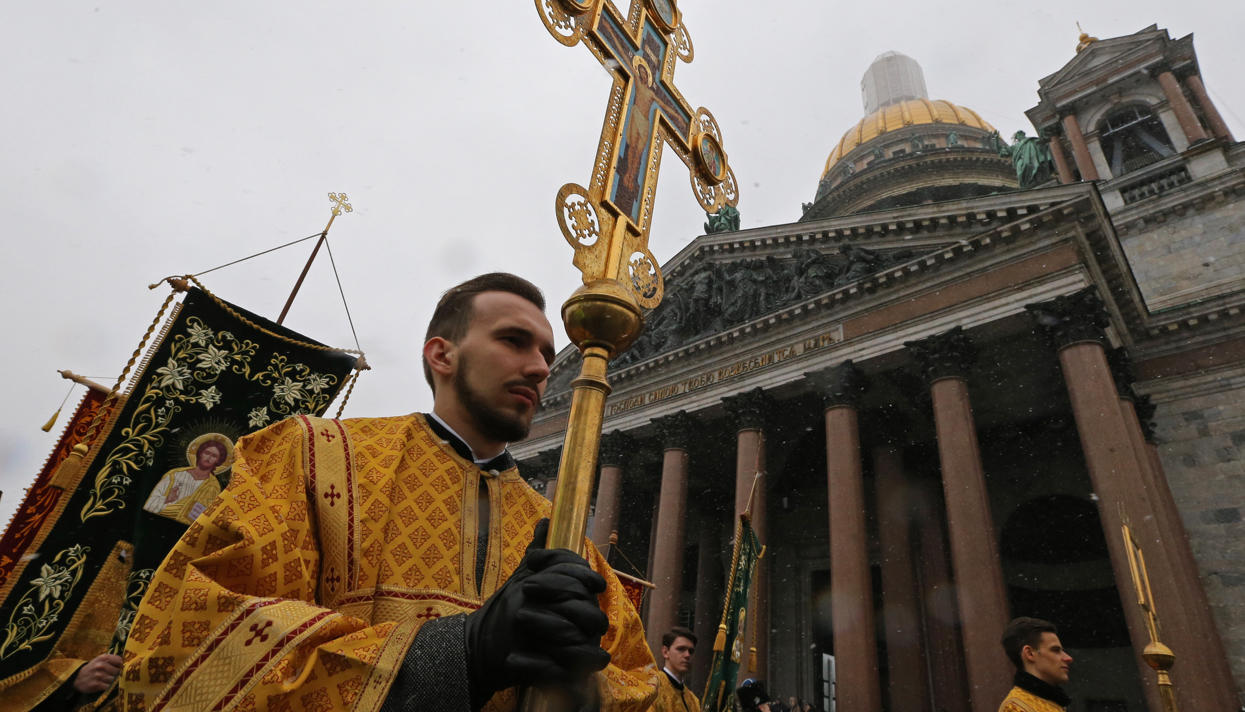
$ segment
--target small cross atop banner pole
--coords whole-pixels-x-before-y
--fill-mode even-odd
[[[611,390],[606,375],[609,360],[629,347],[643,330],[643,309],[656,308],[663,296],[663,281],[659,263],[649,250],[648,239],[663,144],[669,145],[688,167],[693,196],[707,213],[738,204],[738,185],[723,148],[720,127],[706,108],[692,109],[672,82],[676,60],[692,61],[692,44],[675,0],[632,0],[625,18],[609,0],[535,0],[537,10],[550,35],[568,47],[582,42],[612,75],[613,84],[588,187],[569,182],[556,193],[555,210],[560,229],[574,251],[573,264],[581,271],[583,284],[561,307],[567,334],[584,356],[580,374],[575,380],[546,546],[582,551],[595,480],[605,401]],[[522,699],[525,712],[559,707],[554,698],[529,689]]]
[[[328,197],[333,204],[330,217],[315,246],[308,260],[298,278],[277,320],[277,324],[282,325],[321,246],[325,241],[335,219],[344,212],[348,213],[353,212],[352,206],[347,202],[350,198],[344,193],[328,193]]]

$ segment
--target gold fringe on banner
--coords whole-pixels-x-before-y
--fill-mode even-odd
[[[751,672],[757,672],[757,651],[756,647],[751,647],[750,650],[748,664],[748,670]]]

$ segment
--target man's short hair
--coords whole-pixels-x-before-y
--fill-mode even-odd
[[[690,629],[683,627],[673,627],[662,636],[662,646],[667,647],[671,646],[677,638],[681,637],[689,639],[695,646],[697,643],[697,637]]]
[[[1021,652],[1025,646],[1037,648],[1040,644],[1043,633],[1059,634],[1056,627],[1052,622],[1041,619],[1029,617],[1018,617],[1011,621],[1005,629],[1001,642],[1008,657],[1018,670],[1023,670],[1023,662],[1021,656]]]
[[[468,330],[473,313],[473,299],[480,293],[491,291],[507,292],[521,297],[534,304],[543,312],[546,306],[542,291],[529,281],[510,273],[494,272],[477,276],[447,290],[441,297],[428,324],[424,343],[434,337],[440,337],[452,342],[460,340]],[[431,369],[425,360],[423,364],[424,375],[429,385],[435,390]]]

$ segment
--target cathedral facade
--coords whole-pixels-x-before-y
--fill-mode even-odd
[[[866,116],[833,146],[814,197],[794,223],[702,235],[663,266],[668,289],[638,342],[612,364],[591,536],[617,567],[653,582],[643,613],[653,646],[672,624],[692,625],[702,642],[691,684],[703,686],[719,616],[735,518],[747,510],[766,548],[750,610],[758,676],[774,691],[850,712],[996,710],[1012,679],[998,640],[1009,618],[1026,614],[1055,621],[1076,658],[1070,691],[1077,712],[1160,709],[1154,675],[1142,656],[1155,635],[1176,654],[1172,680],[1185,710],[1239,710],[1245,685],[1245,538],[1241,537],[1245,458],[1245,145],[1235,141],[1202,85],[1192,42],[1152,26],[1129,36],[1099,40],[1085,35],[1067,65],[1038,82],[1038,104],[1026,112],[1037,134],[1006,140],[969,108],[928,97],[919,65],[896,52],[879,56],[862,81]],[[569,348],[555,362],[544,409],[515,454],[529,473],[555,474],[579,357]]]

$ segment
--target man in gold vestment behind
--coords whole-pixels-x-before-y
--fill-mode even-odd
[[[644,711],[655,697],[656,671],[638,616],[601,555],[587,543],[586,559],[570,551],[543,549],[550,504],[525,484],[505,446],[525,436],[543,393],[554,353],[553,336],[539,289],[512,274],[491,273],[461,284],[443,294],[428,328],[423,350],[424,372],[435,394],[432,414],[339,420],[295,416],[238,441],[232,481],[214,504],[192,524],[157,572],[136,615],[124,656],[120,698],[126,710],[308,711],[507,710],[515,708],[519,686],[558,686],[584,708]]]
[[[699,699],[687,685],[687,676],[690,671],[697,641],[695,634],[687,628],[675,627],[663,635],[660,651],[663,659],[663,667],[658,679],[658,694],[652,708],[653,712],[699,712],[701,706]]]
[[[1020,617],[1011,621],[1004,631],[1002,642],[1005,652],[1017,669],[1013,687],[999,707],[999,712],[1063,712],[1070,703],[1070,699],[1060,686],[1068,682],[1072,658],[1062,646],[1053,623],[1037,618]]]

